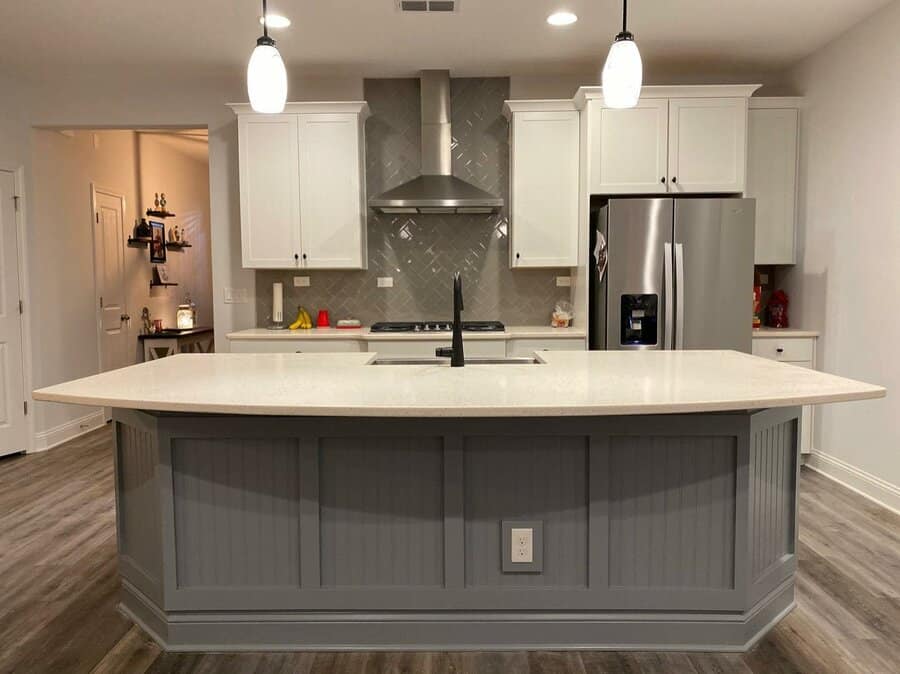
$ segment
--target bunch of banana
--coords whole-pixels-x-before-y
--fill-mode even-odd
[[[311,329],[313,326],[310,314],[302,306],[298,308],[298,312],[296,320],[288,327],[292,330],[305,329]]]

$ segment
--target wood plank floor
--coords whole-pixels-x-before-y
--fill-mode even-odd
[[[798,607],[748,654],[618,653],[612,652],[406,653],[320,653],[164,654],[143,632],[118,613],[111,433],[106,427],[52,451],[29,456],[0,459],[0,672],[129,672],[204,672],[324,674],[334,672],[368,673],[399,672],[434,674],[533,672],[594,674],[604,672],[666,672],[699,674],[710,672],[900,672],[900,517],[808,470],[802,471],[798,589]]]

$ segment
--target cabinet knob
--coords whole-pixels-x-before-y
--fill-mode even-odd
[[[516,255],[516,259],[520,259],[520,253],[517,252]]]
[[[677,177],[672,177],[671,181],[673,184],[677,183]]]
[[[662,177],[660,181],[662,185],[666,183],[666,178],[664,177]]]
[[[299,254],[296,254],[295,252],[294,257],[295,261],[298,261],[299,259]]]
[[[303,256],[302,257],[304,261],[307,259],[307,254],[305,253],[301,255]]]
[[[775,352],[781,354],[784,353],[784,348],[782,347],[777,347]]]

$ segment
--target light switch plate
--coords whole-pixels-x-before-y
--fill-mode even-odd
[[[501,520],[501,568],[503,573],[543,573],[543,522],[539,521]],[[514,556],[526,549],[524,557],[527,557],[527,541],[523,546],[517,543],[515,554],[513,549],[514,537],[527,537],[530,531],[531,541],[531,561],[514,561]]]
[[[377,277],[377,288],[393,288],[393,277]]]
[[[306,276],[297,276],[293,277],[293,287],[310,287],[310,277]]]
[[[245,288],[232,288],[226,287],[224,290],[224,304],[246,304],[249,300],[248,290]]]

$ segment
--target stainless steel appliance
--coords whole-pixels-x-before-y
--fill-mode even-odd
[[[755,225],[755,200],[736,198],[649,198],[593,199],[592,205],[590,349],[598,350],[657,349],[730,349],[751,352],[751,316],[753,288]]]
[[[452,321],[424,321],[422,322],[379,322],[372,325],[370,331],[376,333],[440,332],[448,332],[452,330]],[[505,332],[504,323],[497,321],[462,321],[462,332]]]

